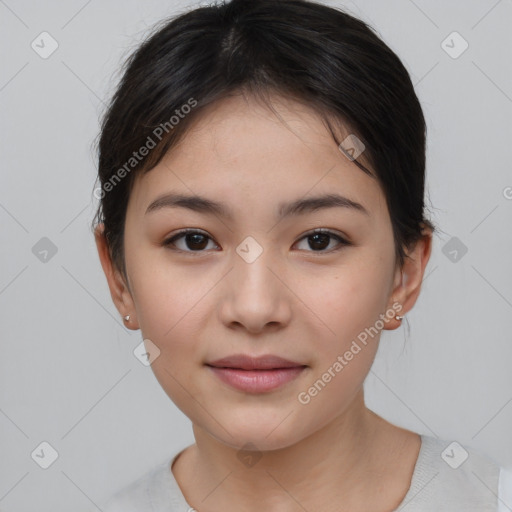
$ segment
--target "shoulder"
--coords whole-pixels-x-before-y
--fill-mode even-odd
[[[475,510],[482,512],[497,512],[499,503],[498,494],[502,480],[503,470],[496,462],[478,450],[456,441],[444,440],[422,435],[422,445],[411,484],[411,488],[408,494],[409,502],[416,502],[418,510],[448,510],[452,511]]]
[[[154,508],[151,495],[161,486],[163,475],[167,468],[167,463],[161,463],[132,482],[119,490],[101,505],[100,509],[104,512],[154,512]]]
[[[170,469],[172,463],[181,451],[157,465],[129,484],[119,490],[99,507],[103,512],[185,512],[190,509],[186,502]]]

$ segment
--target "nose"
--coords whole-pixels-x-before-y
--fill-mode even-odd
[[[219,315],[223,324],[232,329],[245,330],[253,335],[265,331],[273,331],[281,329],[289,323],[291,317],[293,294],[288,286],[284,264],[277,261],[275,256],[264,250],[254,261],[249,262],[235,253],[232,271],[228,273],[223,281],[221,291],[221,297],[218,308]]]

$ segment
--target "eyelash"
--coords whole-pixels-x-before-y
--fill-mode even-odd
[[[162,245],[176,252],[189,253],[196,255],[207,251],[203,250],[195,251],[191,250],[183,250],[172,247],[177,240],[189,234],[200,234],[211,240],[214,240],[204,232],[196,229],[189,229],[191,228],[182,230],[175,234],[170,238],[164,241]],[[351,243],[339,235],[331,231],[320,228],[309,232],[302,236],[298,241],[300,241],[316,234],[324,234],[339,241],[339,245],[337,248],[326,251],[327,250],[313,251],[305,251],[308,252],[322,254],[329,254],[341,250],[343,247],[353,245]]]

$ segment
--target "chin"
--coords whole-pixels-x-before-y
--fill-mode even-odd
[[[210,435],[223,444],[236,450],[261,451],[259,452],[284,449],[295,444],[303,439],[302,433],[291,422],[284,425],[285,422],[278,426],[280,422],[268,421],[262,421],[261,414],[259,421],[251,424],[247,424],[247,418],[242,425],[232,421],[225,423],[221,420],[218,421],[221,425],[225,424],[229,425],[227,429],[231,435],[217,425],[212,425],[215,431],[209,430]]]
[[[266,434],[256,435],[252,435],[248,432],[247,434],[238,434],[228,438],[218,439],[224,444],[239,452],[251,451],[258,452],[264,452],[284,449],[295,444],[297,442],[292,439],[269,439]]]

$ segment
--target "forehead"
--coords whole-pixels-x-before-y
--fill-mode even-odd
[[[363,204],[369,211],[385,207],[383,194],[377,180],[365,173],[342,153],[321,118],[313,111],[301,104],[281,97],[272,97],[272,108],[251,97],[233,96],[219,101],[207,107],[176,146],[170,150],[156,167],[144,175],[138,175],[133,191],[133,202],[141,211],[159,194],[168,191],[178,191],[206,196],[225,202],[244,204],[242,198],[255,199],[268,204],[307,195],[317,195],[335,191]]]
[[[341,152],[320,115],[300,102],[272,94],[268,103],[257,97],[239,94],[218,101],[208,106],[201,114],[179,145],[173,152],[176,157],[181,153],[182,159],[187,158],[192,150],[194,160],[211,158],[213,152],[225,160],[250,159],[256,162],[302,162],[305,157],[307,163],[312,162],[316,163],[333,159],[340,160]],[[345,138],[351,132],[342,126],[340,137]],[[194,146],[207,150],[200,154],[194,153]]]

